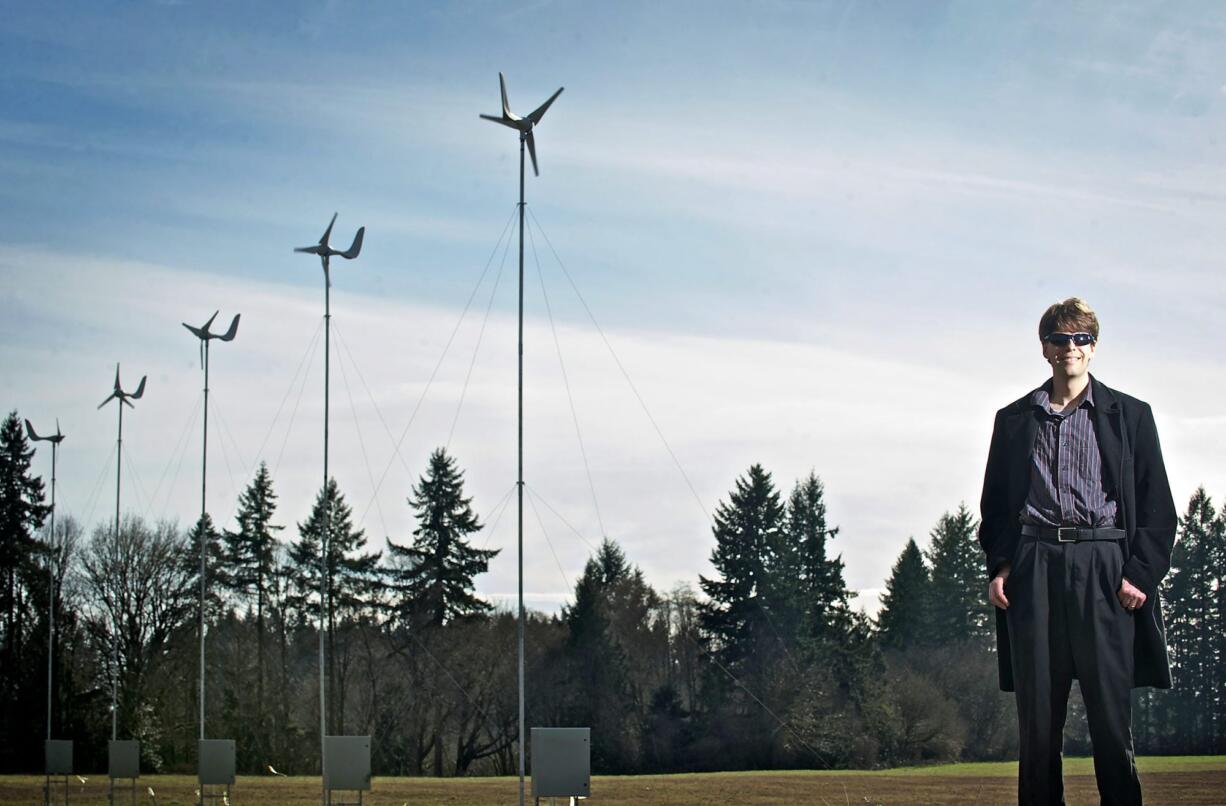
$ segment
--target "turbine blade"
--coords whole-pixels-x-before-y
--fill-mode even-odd
[[[519,126],[512,120],[505,118],[482,114],[478,116],[492,122],[498,123],[513,129],[519,130]]]
[[[364,235],[364,226],[357,231],[354,240],[350,248],[344,252],[339,253],[344,259],[355,259],[359,254],[362,247]]]
[[[213,322],[216,318],[219,312],[220,311],[216,311],[206,322],[201,329],[207,333],[209,330]]]
[[[206,334],[199,328],[190,325],[186,323],[182,323],[185,328],[199,339],[203,339],[206,338]]]
[[[109,401],[117,397],[117,393],[113,392],[112,394],[107,397],[104,401],[98,405],[97,409],[103,408]]]
[[[325,232],[321,238],[318,245],[326,249],[329,244],[331,231],[339,213],[334,212],[334,214]]]
[[[134,404],[131,403],[126,397],[120,396],[119,399],[122,405],[125,405],[129,407],[134,409]]]
[[[500,86],[502,103],[504,117],[508,118],[512,118],[512,114],[510,110],[507,94],[505,78],[501,70],[499,73]]]
[[[534,125],[539,124],[545,113],[551,105],[563,91],[565,87],[560,87],[557,91],[538,108],[526,117],[531,120]]]
[[[524,136],[534,172],[534,175],[539,176],[534,140],[534,136],[532,131],[527,131]]]
[[[119,372],[120,366],[117,362],[116,371],[114,383],[114,388],[115,392],[119,392],[121,390],[120,379],[120,374]]]
[[[322,248],[318,245],[313,245],[311,246],[294,248],[294,252],[317,254],[319,254]]]
[[[241,314],[236,314],[233,319],[228,329],[225,334],[218,337],[222,341],[232,341],[236,335]]]
[[[43,438],[38,435],[29,420],[25,419],[25,423],[29,439],[36,441],[41,441]],[[57,423],[57,431],[58,429],[58,421]]]
[[[129,396],[133,399],[140,399],[144,393],[147,377],[148,376],[142,376],[142,378],[135,393]]]
[[[57,417],[56,419],[56,435],[58,440],[62,440],[64,435],[62,434],[59,422]]]

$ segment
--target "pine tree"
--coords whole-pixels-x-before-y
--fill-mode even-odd
[[[795,560],[780,563],[781,582],[795,580],[792,590],[795,598],[790,609],[799,612],[801,620],[800,637],[807,639],[830,639],[838,642],[845,638],[850,627],[849,593],[844,580],[844,566],[841,556],[829,557],[827,543],[838,535],[838,528],[827,526],[823,484],[812,470],[808,476],[796,483],[788,501],[784,532],[787,536],[787,551],[795,556]]]
[[[210,515],[204,513],[187,534],[187,540],[181,559],[183,570],[198,598],[201,587],[200,572],[202,534],[206,540],[205,599],[206,621],[216,621],[220,615],[224,604],[219,588],[227,587],[229,582],[221,536],[216,529]]]
[[[1176,749],[1186,752],[1209,752],[1212,744],[1212,728],[1210,721],[1214,715],[1221,690],[1215,687],[1215,659],[1212,655],[1222,628],[1215,612],[1216,593],[1214,587],[1220,576],[1220,568],[1212,565],[1214,544],[1221,541],[1220,520],[1206,491],[1201,486],[1192,496],[1187,509],[1179,524],[1179,538],[1173,550],[1170,571],[1163,581],[1161,596],[1168,605],[1167,638],[1177,688],[1166,699],[1167,732],[1177,743]]]
[[[716,542],[710,561],[720,576],[714,579],[699,576],[700,587],[709,599],[700,606],[700,622],[718,663],[733,671],[749,664],[759,673],[767,658],[758,650],[779,639],[765,608],[773,590],[769,574],[775,563],[775,548],[779,545],[784,522],[784,509],[770,475],[759,464],[753,464],[745,477],[738,479],[727,503],[720,503],[715,513],[713,530]],[[772,655],[779,650],[774,645]]]
[[[3,638],[0,643],[6,670],[18,660],[25,637],[24,612],[27,605],[22,578],[34,574],[38,557],[44,552],[35,536],[50,509],[44,503],[44,487],[41,478],[30,476],[31,460],[35,452],[29,446],[18,415],[14,409],[0,426],[0,575],[0,607],[3,611]]]
[[[612,540],[604,539],[595,555],[586,563],[583,574],[576,584],[574,604],[563,608],[562,617],[568,629],[566,649],[570,677],[568,715],[575,724],[590,725],[593,729],[592,755],[594,763],[602,770],[631,772],[639,762],[640,727],[634,718],[636,703],[630,663],[630,650],[633,645],[632,631],[649,629],[648,621],[657,599],[637,568],[631,568],[622,551]]]
[[[225,532],[228,580],[232,589],[246,599],[254,598],[258,622],[262,632],[263,618],[273,577],[276,572],[276,533],[284,527],[272,523],[276,508],[276,496],[266,464],[262,461],[252,481],[239,497],[237,514],[238,530]]]
[[[34,537],[50,509],[44,505],[43,482],[29,473],[34,450],[29,447],[17,411],[12,411],[0,426],[0,715],[0,769],[10,770],[19,765],[28,766],[31,756],[24,748],[33,747],[31,728],[39,723],[38,706],[45,682],[37,673],[36,658],[46,659],[41,651],[46,639],[45,624],[38,616],[46,607],[46,587],[41,559],[46,556],[45,547]],[[43,634],[41,640],[35,638],[41,624]]]
[[[242,598],[255,603],[257,642],[257,701],[263,708],[266,673],[266,613],[269,608],[271,595],[278,587],[277,540],[275,534],[284,527],[273,523],[277,499],[267,465],[262,461],[254,478],[239,497],[237,514],[238,530],[225,532],[227,571],[229,587]]]
[[[323,607],[327,628],[328,653],[327,664],[328,689],[334,693],[327,698],[330,713],[329,728],[343,733],[345,723],[336,721],[337,714],[343,714],[344,687],[337,687],[337,657],[336,646],[338,625],[351,625],[373,607],[381,583],[378,565],[381,553],[361,553],[365,543],[363,531],[353,528],[351,508],[346,504],[335,479],[331,478],[317,496],[308,519],[298,525],[300,539],[291,546],[290,554],[294,569],[296,591],[293,598],[301,625],[318,618],[322,545],[327,527],[324,589],[326,598]]]
[[[467,539],[482,528],[471,506],[471,498],[463,495],[463,474],[443,447],[431,453],[426,473],[413,488],[409,503],[415,512],[417,524],[412,545],[402,546],[388,540],[390,553],[396,567],[388,573],[392,586],[402,597],[399,609],[403,618],[414,623],[438,627],[453,620],[466,618],[488,612],[492,606],[475,595],[473,579],[476,575],[487,572],[489,562],[500,551],[474,548]]]
[[[931,533],[931,541],[926,557],[930,569],[932,636],[936,644],[956,643],[971,640],[985,642],[990,636],[989,630],[990,606],[986,601],[986,583],[982,568],[982,552],[977,541],[977,524],[966,504],[962,502],[955,513],[944,513]]]
[[[1208,566],[1213,570],[1213,584],[1214,594],[1211,607],[1212,623],[1209,633],[1210,655],[1213,661],[1210,677],[1210,691],[1215,692],[1215,700],[1212,705],[1213,719],[1213,744],[1209,752],[1216,754],[1226,753],[1226,507],[1223,507],[1214,523],[1207,553]]]
[[[877,617],[877,627],[883,646],[894,649],[905,649],[932,643],[931,627],[931,580],[921,552],[913,538],[909,538],[906,545],[893,566],[890,577],[886,583],[886,591],[881,597],[881,608]]]

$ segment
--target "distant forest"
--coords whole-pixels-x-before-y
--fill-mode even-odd
[[[327,692],[329,733],[371,735],[374,774],[447,776],[514,773],[517,753],[516,620],[475,595],[474,582],[497,552],[479,547],[483,527],[465,494],[462,468],[442,449],[433,452],[408,497],[417,528],[379,550],[368,544],[335,480],[321,489],[305,522],[288,524],[278,511],[274,480],[262,464],[238,500],[237,530],[219,532],[207,517],[188,530],[131,516],[87,531],[66,512],[56,513],[54,551],[48,550],[48,489],[32,468],[33,450],[14,411],[0,428],[0,771],[41,772],[46,722],[49,572],[56,576],[52,735],[73,739],[78,770],[105,769],[112,685],[117,685],[119,737],[140,739],[146,771],[193,771],[198,731],[200,543],[207,540],[207,735],[237,740],[239,772],[319,773],[319,590],[327,589]],[[974,515],[962,504],[931,527],[926,549],[908,538],[893,567],[875,620],[850,607],[837,527],[828,523],[823,484],[814,473],[784,488],[756,464],[736,482],[714,514],[713,576],[667,591],[655,590],[618,544],[606,539],[590,558],[560,615],[529,614],[526,627],[527,725],[591,727],[593,772],[627,773],[741,769],[866,767],[1017,757],[1013,695],[998,691],[992,617]],[[1192,496],[1182,517],[1171,571],[1162,588],[1176,689],[1134,691],[1134,732],[1140,753],[1226,753],[1226,520],[1202,488]],[[1090,740],[1079,698],[1074,692],[1065,747],[1070,754],[1088,753]],[[321,538],[330,521],[325,578],[321,587]]]

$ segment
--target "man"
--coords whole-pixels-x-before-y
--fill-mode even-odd
[[[996,414],[981,502],[980,542],[987,555],[988,599],[995,606],[1001,690],[1016,692],[1020,735],[1019,804],[1064,804],[1060,754],[1071,679],[1077,678],[1085,702],[1102,804],[1140,804],[1142,800],[1132,744],[1130,691],[1133,686],[1171,687],[1171,680],[1157,588],[1168,569],[1176,528],[1176,515],[1151,409],[1143,402],[1105,386],[1087,371],[1098,345],[1099,325],[1096,315],[1083,300],[1072,298],[1050,306],[1040,319],[1039,338],[1053,377],[1043,385]]]

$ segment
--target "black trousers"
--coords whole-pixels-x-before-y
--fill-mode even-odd
[[[1095,774],[1103,806],[1140,806],[1142,799],[1131,734],[1131,692],[1133,677],[1134,616],[1116,598],[1122,578],[1122,549],[1115,541],[1091,541],[1059,544],[1023,537],[1006,585],[1008,623],[1020,734],[1019,805],[1036,806],[1064,803],[1062,772],[1063,731],[1072,679],[1077,678],[1084,699],[1093,748]]]

